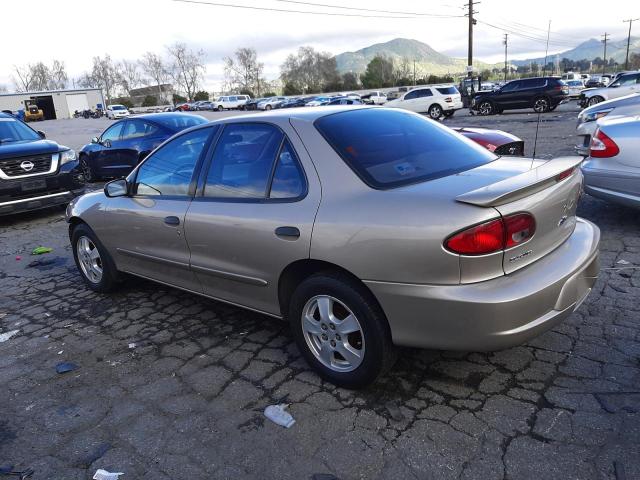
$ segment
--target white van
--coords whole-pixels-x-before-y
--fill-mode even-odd
[[[213,102],[215,110],[220,111],[227,109],[241,109],[250,99],[250,95],[232,95],[230,96],[222,96]]]

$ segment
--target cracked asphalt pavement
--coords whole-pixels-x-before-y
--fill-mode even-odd
[[[286,323],[139,279],[129,280],[117,293],[107,296],[93,293],[83,286],[73,261],[61,208],[0,219],[0,410],[0,467],[34,468],[33,479],[88,480],[98,468],[125,473],[122,479],[308,479],[320,472],[342,479],[640,479],[640,216],[638,212],[584,196],[578,213],[602,228],[602,272],[589,298],[567,321],[525,345],[494,353],[452,352],[403,349],[394,370],[378,383],[363,391],[345,391],[320,380],[302,360]],[[540,156],[571,154],[577,108],[571,104],[541,118],[538,149]],[[504,129],[524,138],[530,155],[535,131],[535,115],[521,112],[485,118],[457,115],[445,123]],[[50,137],[76,148],[109,121],[78,119],[39,124]],[[288,430],[263,418],[265,406],[286,402],[297,423]],[[56,365],[66,360],[80,367],[66,374],[56,374]],[[36,257],[29,252],[39,245],[54,247],[52,253]]]

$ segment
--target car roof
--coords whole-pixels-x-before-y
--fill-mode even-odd
[[[0,118],[8,118],[15,119],[17,118],[12,115],[8,114],[1,111],[0,112]]]

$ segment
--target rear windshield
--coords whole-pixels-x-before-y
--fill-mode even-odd
[[[459,93],[455,86],[450,86],[448,87],[436,87],[437,91],[444,95],[450,95],[457,94]]]
[[[125,110],[126,108],[122,105],[112,105],[111,108],[113,110]]]
[[[158,117],[154,118],[154,121],[161,125],[170,129],[176,131],[182,130],[190,127],[202,124],[207,123],[207,120],[203,117],[195,115],[173,115],[165,117]]]
[[[333,148],[364,182],[373,188],[384,189],[430,180],[472,169],[495,160],[496,156],[477,144],[462,137],[448,128],[421,116],[400,110],[371,108],[342,112],[326,116],[316,120],[315,126]]]

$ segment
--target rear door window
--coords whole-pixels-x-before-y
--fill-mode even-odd
[[[520,81],[513,81],[508,83],[502,87],[501,92],[510,92],[519,89]]]
[[[445,95],[449,95],[458,94],[459,93],[455,86],[450,86],[448,87],[437,87],[436,90],[441,94]]]
[[[385,189],[439,178],[475,168],[495,160],[496,156],[474,142],[461,139],[456,133],[441,125],[418,115],[393,109],[363,109],[337,113],[322,117],[315,121],[315,126],[333,148],[349,166],[365,183],[374,188]]]
[[[266,123],[250,123],[246,124],[227,124],[218,141],[207,177],[204,192],[205,197],[222,198],[255,199],[265,198],[273,164],[283,138],[282,132],[274,126]]]

